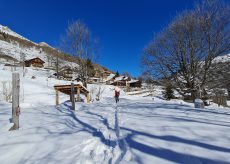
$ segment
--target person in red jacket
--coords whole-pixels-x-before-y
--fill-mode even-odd
[[[114,95],[116,103],[119,102],[120,89],[117,87],[115,89],[115,97]]]

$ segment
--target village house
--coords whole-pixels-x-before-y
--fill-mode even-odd
[[[108,85],[111,85],[114,81],[116,77],[115,74],[111,74],[108,76],[107,77],[104,82]]]
[[[106,79],[104,82],[108,85],[120,86],[134,88],[141,88],[141,81],[133,79],[132,79],[129,77],[122,76],[116,77],[116,75],[114,74],[110,74]]]
[[[102,78],[92,77],[91,76],[88,80],[88,83],[92,84],[96,84],[101,83],[103,82]]]
[[[44,67],[44,63],[46,63],[41,59],[37,57],[29,60],[27,60],[25,62],[25,66],[27,67],[31,67],[31,66],[35,67],[39,67],[40,68]]]
[[[128,81],[128,86],[132,88],[141,88],[142,85],[141,82],[142,81],[131,79],[132,80]]]
[[[73,69],[72,68],[68,66],[65,66],[61,68],[59,72],[59,77],[63,79],[70,80],[74,79],[73,78]]]
[[[103,77],[101,78],[106,78],[112,73],[108,71],[103,71],[102,75],[103,73]]]
[[[120,76],[118,77],[116,77],[112,84],[112,85],[119,86],[128,86],[128,81],[132,80],[131,79],[130,77]]]

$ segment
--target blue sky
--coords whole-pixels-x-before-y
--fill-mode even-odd
[[[140,63],[140,59],[143,48],[153,37],[158,32],[167,25],[174,16],[179,12],[185,9],[190,9],[193,5],[195,1],[193,0],[41,0],[37,1],[27,0],[0,0],[0,24],[8,26],[14,31],[35,42],[40,42],[44,41],[53,46],[59,45],[60,36],[64,34],[67,27],[68,23],[74,20],[80,19],[85,22],[91,31],[94,37],[99,38],[100,42],[100,57],[97,62],[114,71],[118,71],[121,73],[126,71],[130,72],[133,76],[137,76],[141,74]]]

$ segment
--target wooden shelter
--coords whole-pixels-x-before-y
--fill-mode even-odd
[[[44,65],[45,62],[41,59],[37,57],[29,60],[27,60],[25,62],[25,66],[27,67],[34,66],[32,67],[37,67],[41,68],[45,66]]]
[[[59,103],[59,92],[61,92],[70,96],[70,101],[71,99],[71,85],[55,85],[54,88],[56,92],[56,105],[60,104]],[[85,87],[79,84],[74,84],[74,91],[73,93],[74,95],[77,94],[77,100],[80,100],[80,94],[84,94],[87,98],[87,102],[88,102],[90,101],[90,97],[89,92]]]

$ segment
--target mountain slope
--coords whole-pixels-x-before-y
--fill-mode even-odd
[[[1,33],[5,33],[10,35],[13,36],[26,40],[29,40],[27,39],[13,31],[9,28],[10,27],[0,25],[0,31]]]
[[[52,65],[52,60],[56,60],[57,56],[60,59],[63,66],[77,67],[76,60],[75,58],[56,49],[44,42],[39,43],[39,44],[35,43],[24,37],[11,30],[11,29],[5,26],[0,25],[0,55],[6,55],[14,58],[18,60],[19,61],[21,61],[22,55],[24,55],[26,60],[37,57],[41,58],[45,63],[45,67],[50,67],[48,66]],[[102,72],[105,71],[109,71],[108,69],[97,64],[95,64],[95,66],[98,70]]]

